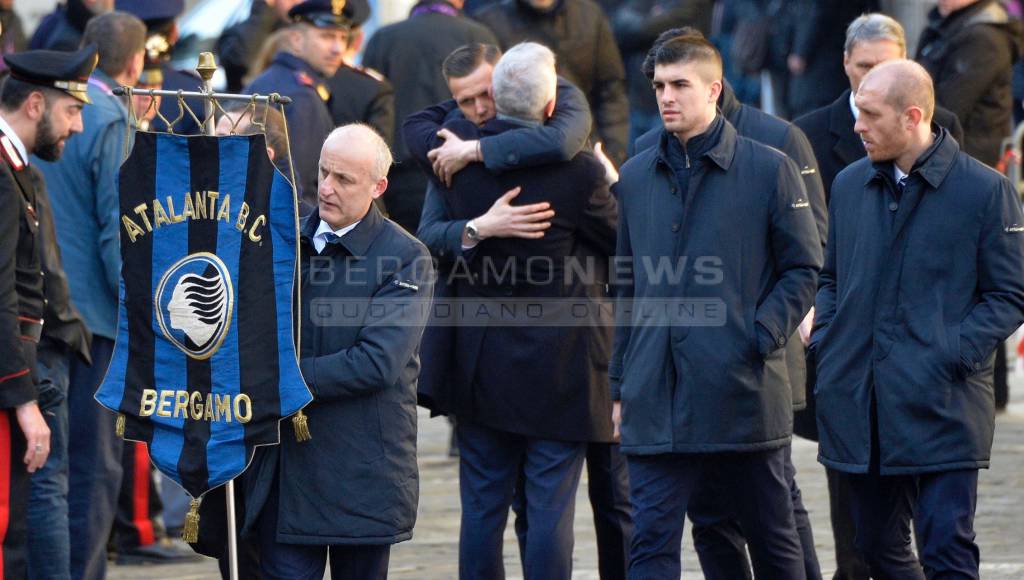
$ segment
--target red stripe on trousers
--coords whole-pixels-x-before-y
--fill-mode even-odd
[[[150,479],[149,466],[149,459],[146,444],[135,442],[135,446],[133,475],[134,479],[133,492],[133,523],[138,532],[140,547],[155,543],[155,538],[152,521],[149,514],[150,491],[149,486]]]
[[[0,415],[0,580],[4,579],[4,558],[3,547],[8,530],[10,511],[10,492],[12,438],[9,414],[8,410],[1,410]]]

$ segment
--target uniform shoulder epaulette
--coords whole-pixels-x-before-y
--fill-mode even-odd
[[[20,171],[25,168],[25,162],[20,155],[13,143],[7,135],[0,134],[0,155],[13,170]]]
[[[379,82],[385,82],[386,78],[383,74],[372,68],[359,65],[352,68],[370,77]]]

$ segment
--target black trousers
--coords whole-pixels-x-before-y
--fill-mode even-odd
[[[875,580],[954,579],[979,579],[980,555],[973,526],[977,497],[978,470],[973,469],[940,472],[921,475],[883,476],[874,473],[849,475],[851,506],[856,529],[856,543],[858,551],[870,567],[871,575]],[[910,530],[912,520],[920,557],[913,552]]]
[[[755,574],[751,574],[751,565],[747,556],[745,535],[731,508],[729,499],[711,485],[703,485],[694,496],[688,511],[693,526],[692,533],[694,544],[706,580],[740,580],[764,577],[755,558],[753,566]],[[802,502],[802,494],[795,480],[796,470],[792,462],[792,447],[787,445],[785,453],[785,474],[793,506],[794,519],[802,550],[805,573],[808,580],[820,580],[822,576],[816,553],[813,534],[808,513]]]

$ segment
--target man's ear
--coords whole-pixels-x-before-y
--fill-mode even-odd
[[[382,196],[386,190],[388,185],[388,181],[387,177],[382,177],[375,185],[372,195],[373,199],[376,199]]]
[[[365,36],[361,26],[350,31],[348,46],[348,51],[353,54],[358,53],[362,46]]]
[[[718,80],[711,83],[710,88],[710,102],[718,103],[717,102],[723,90],[723,81]]]
[[[30,120],[35,121],[41,119],[46,110],[47,103],[44,94],[40,91],[32,91],[23,104],[23,110],[25,114]]]
[[[268,158],[273,162],[275,158],[275,153],[274,149],[269,146],[266,147]]]
[[[138,80],[140,78],[144,69],[146,52],[143,50],[134,55],[129,64],[129,78]]]
[[[906,109],[905,114],[908,119],[908,129],[914,129],[923,121],[924,115],[923,110],[919,107],[913,106]]]

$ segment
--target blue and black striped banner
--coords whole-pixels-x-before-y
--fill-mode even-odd
[[[257,446],[279,443],[279,420],[300,410],[313,399],[300,374],[293,342],[292,294],[296,259],[297,215],[293,188],[269,161],[263,136],[191,137],[139,132],[132,153],[122,166],[119,182],[122,268],[118,332],[113,358],[96,398],[102,405],[124,416],[124,438],[148,443],[151,458],[160,471],[183,486],[190,495],[197,497],[243,473]]]

